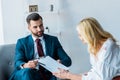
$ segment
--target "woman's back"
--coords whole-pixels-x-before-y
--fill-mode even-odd
[[[96,60],[94,56],[91,55],[91,65],[92,63],[93,70],[101,80],[110,80],[114,77],[120,75],[120,47],[110,38],[106,40],[100,50],[97,55],[98,59]]]

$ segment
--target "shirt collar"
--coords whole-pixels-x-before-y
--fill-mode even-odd
[[[32,35],[32,37],[34,41],[34,43],[37,38]],[[41,40],[43,40],[43,36],[42,36],[38,38]]]

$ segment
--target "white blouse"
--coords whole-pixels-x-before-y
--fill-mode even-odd
[[[97,57],[98,57],[97,61],[94,56],[91,54],[90,55],[90,62],[92,66],[91,70],[89,71],[87,75],[82,75],[82,80],[112,80],[112,78],[118,75],[120,75],[120,47],[114,42],[112,42],[114,41],[110,38],[106,40],[98,53]]]

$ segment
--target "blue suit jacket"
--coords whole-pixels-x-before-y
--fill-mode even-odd
[[[34,42],[31,35],[28,36],[24,38],[18,39],[16,46],[15,61],[15,71],[14,73],[18,70],[22,68],[19,66],[29,61],[30,60],[32,60],[34,56],[34,51],[35,53],[34,48]],[[71,60],[70,58],[63,49],[59,41],[58,42],[58,38],[56,37],[45,34],[44,35],[45,45],[46,51],[46,55],[47,55],[55,59],[55,60],[60,59],[62,64],[64,64],[66,66],[70,66],[71,64]]]

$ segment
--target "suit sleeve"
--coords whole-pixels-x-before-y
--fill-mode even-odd
[[[25,63],[25,59],[24,48],[23,47],[25,46],[23,46],[21,41],[19,40],[18,40],[16,45],[15,54],[15,68],[20,69],[21,69],[20,66]]]
[[[55,39],[56,45],[55,44],[56,48],[57,54],[59,58],[60,59],[62,64],[68,67],[69,66],[70,66],[72,62],[70,58],[64,50],[61,45],[59,41],[58,42],[58,38]]]

